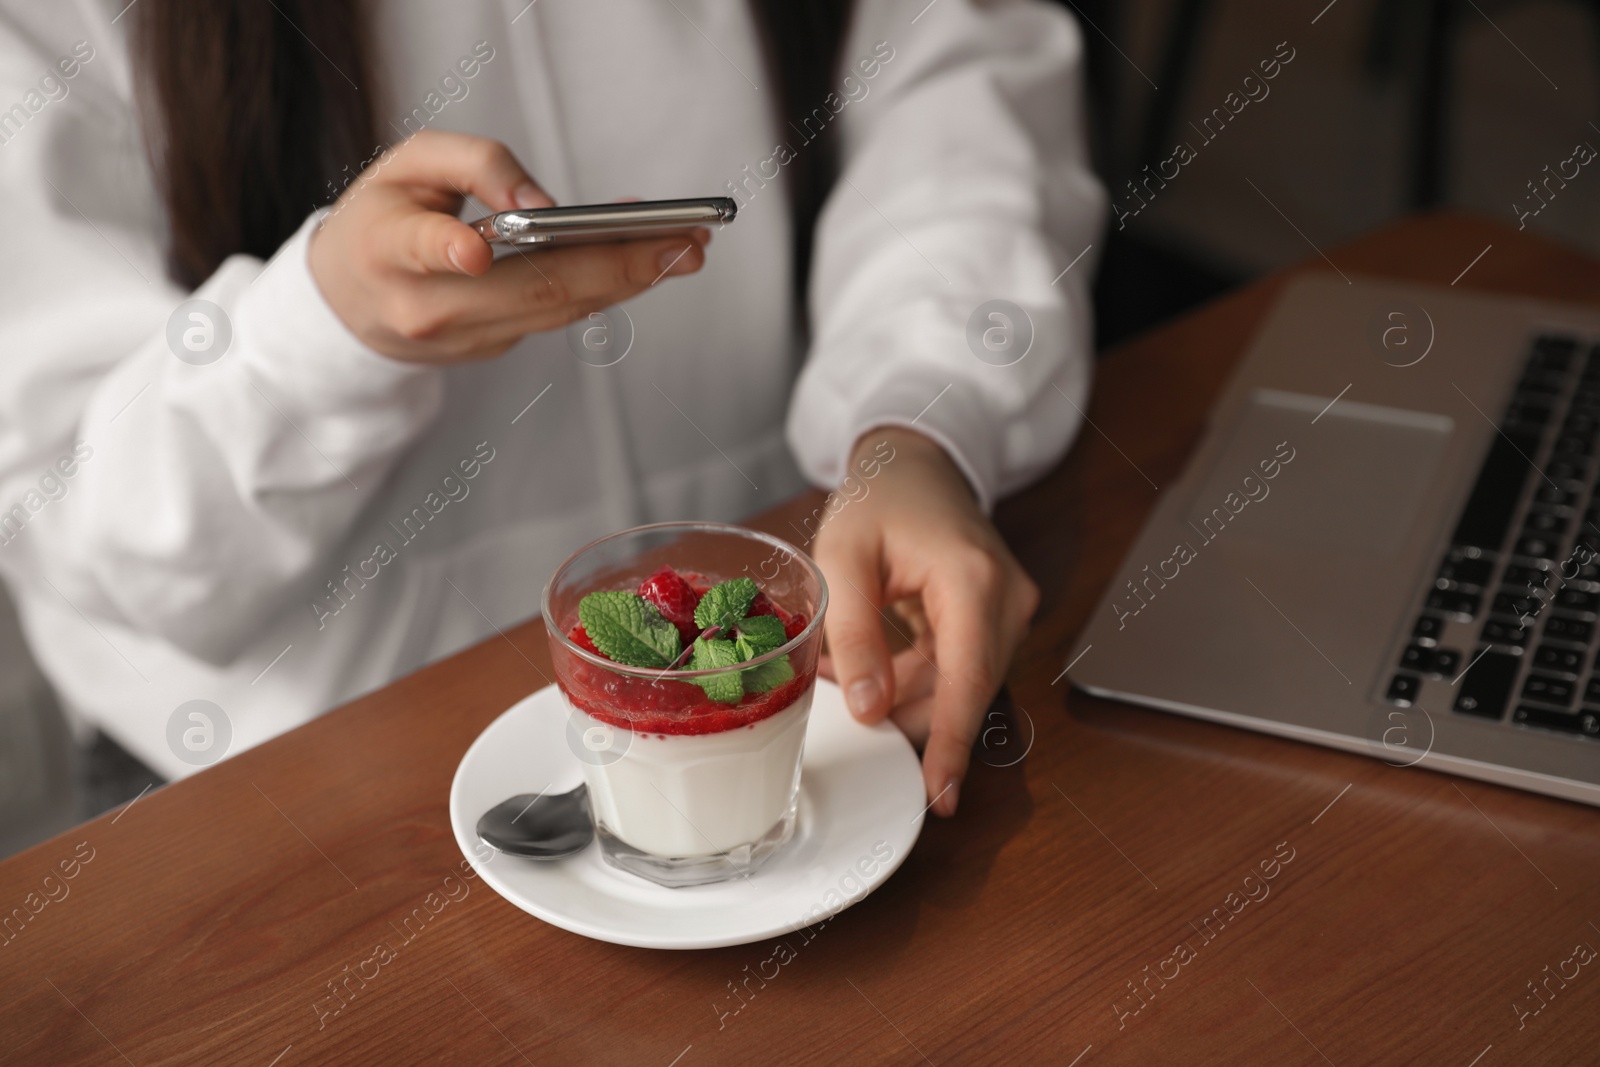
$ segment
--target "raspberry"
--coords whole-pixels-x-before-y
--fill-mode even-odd
[[[793,640],[800,635],[809,624],[808,618],[803,614],[797,614],[786,616],[784,620],[785,635],[788,640]]]
[[[665,566],[644,580],[638,588],[638,593],[658,609],[664,618],[674,623],[684,644],[690,643],[701,633],[694,620],[694,614],[700,598],[691,585],[670,567]]]
[[[746,613],[747,617],[760,616],[764,615],[777,616],[778,612],[773,604],[764,592],[758,592]]]
[[[604,656],[593,643],[583,626],[579,624],[574,626],[568,635],[571,640],[582,649],[596,655]]]

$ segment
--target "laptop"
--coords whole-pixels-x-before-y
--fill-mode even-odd
[[[1373,756],[1397,766],[1418,766],[1600,805],[1600,472],[1600,313],[1589,308],[1320,274],[1296,280],[1285,290],[1213,409],[1208,428],[1180,478],[1167,486],[1067,662],[1071,682],[1093,694]]]

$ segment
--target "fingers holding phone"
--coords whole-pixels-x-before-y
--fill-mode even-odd
[[[311,241],[308,266],[335,314],[368,346],[395,359],[431,363],[448,363],[496,357],[528,333],[559,328],[589,313],[625,300],[668,278],[700,270],[711,231],[705,229],[547,249],[522,249],[497,261],[480,231],[455,217],[467,194],[499,212],[547,208],[554,204],[501,143],[470,135],[424,130],[375,163],[345,191]]]
[[[517,249],[518,254],[503,256],[482,279],[459,280],[446,302],[465,320],[476,320],[490,333],[502,333],[508,345],[526,334],[555,329],[627,299],[671,277],[694,273],[703,266],[711,232],[699,228],[676,235],[534,250]]]

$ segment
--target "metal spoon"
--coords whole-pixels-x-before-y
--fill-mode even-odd
[[[542,860],[556,860],[578,853],[588,846],[594,835],[593,825],[588,806],[586,786],[581,784],[569,792],[557,794],[518,794],[489,809],[478,821],[476,831],[480,839],[500,852]]]

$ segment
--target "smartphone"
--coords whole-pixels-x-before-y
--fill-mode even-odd
[[[632,239],[685,231],[696,226],[724,226],[735,218],[738,206],[732,198],[716,197],[586,205],[506,211],[469,223],[490,244],[514,245],[579,244]]]

